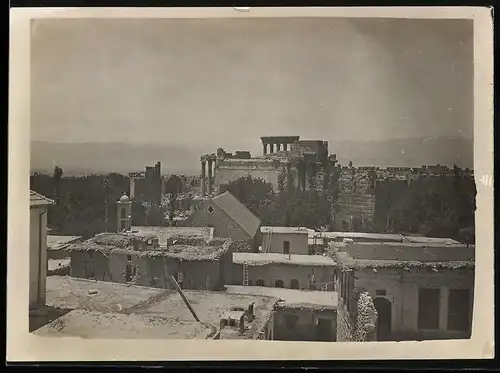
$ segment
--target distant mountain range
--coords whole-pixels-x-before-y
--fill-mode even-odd
[[[162,173],[196,174],[200,173],[200,155],[206,153],[207,150],[179,146],[141,145],[122,143],[64,143],[38,142],[31,142],[31,166],[32,172],[51,173],[55,165],[61,167],[66,175],[77,175],[93,173],[107,173],[111,172],[124,173],[142,170],[148,165],[153,165],[157,161],[162,161]],[[437,164],[473,168],[473,144],[472,140],[460,137],[441,137],[437,138],[428,138],[375,141],[329,141],[329,149],[332,154],[336,154],[340,164],[345,165],[352,161],[354,166],[369,166],[418,167],[424,165],[433,165]],[[226,149],[230,152],[235,149]],[[224,144],[220,146],[225,149]],[[214,153],[217,147],[213,148]]]

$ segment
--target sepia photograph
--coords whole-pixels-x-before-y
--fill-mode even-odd
[[[301,342],[306,349],[320,341],[325,351],[344,342],[376,342],[470,341],[478,321],[477,287],[478,197],[488,183],[492,190],[492,170],[478,177],[478,148],[475,100],[475,22],[472,18],[348,17],[241,17],[46,17],[29,19],[29,103],[25,138],[29,176],[29,225],[23,227],[29,248],[22,260],[29,273],[29,299],[26,303],[30,335],[45,340],[191,340]],[[482,247],[483,251],[492,263],[493,247]],[[493,131],[489,116],[481,131]],[[481,136],[491,142],[492,132]]]

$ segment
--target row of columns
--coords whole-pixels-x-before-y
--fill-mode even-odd
[[[264,155],[268,154],[268,147],[269,145],[270,149],[269,153],[271,154],[275,152],[275,144],[276,146],[276,152],[283,151],[288,151],[289,149],[289,143],[281,143],[277,142],[275,143],[263,143],[263,153]]]
[[[206,155],[201,157],[201,193],[203,198],[207,195],[206,186],[206,180],[207,178],[206,171],[208,171],[208,194],[211,195],[213,191],[213,183],[215,172],[215,162],[216,158],[212,155]],[[208,166],[208,170],[206,170],[206,166]]]

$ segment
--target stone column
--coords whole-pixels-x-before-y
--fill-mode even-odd
[[[281,143],[278,142],[276,145],[277,149],[277,152],[280,152],[281,150]]]
[[[201,161],[201,167],[202,165],[201,172],[201,182],[200,180],[201,188],[201,192],[203,198],[206,195],[205,186],[206,177],[205,174],[205,168],[206,162],[204,158],[202,158]]]
[[[266,155],[267,153],[267,145],[268,145],[267,143],[263,143],[263,155]]]
[[[135,177],[130,177],[130,199],[134,199],[135,197]]]
[[[213,173],[212,171],[213,163],[212,159],[209,159],[208,162],[208,194],[211,195],[213,190]]]

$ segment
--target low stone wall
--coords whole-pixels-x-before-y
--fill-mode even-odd
[[[371,297],[368,292],[357,292],[356,301],[357,299],[355,314],[350,314],[346,307],[345,302],[341,297],[339,292],[337,311],[337,342],[359,342],[376,341],[376,334],[378,315]],[[337,280],[337,290],[340,283]]]

